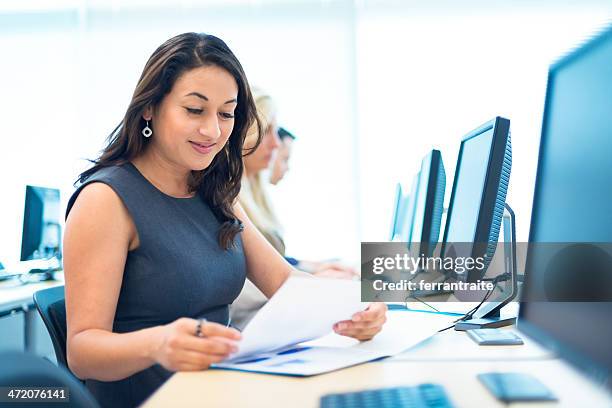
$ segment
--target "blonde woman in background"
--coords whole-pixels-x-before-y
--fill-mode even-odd
[[[276,216],[264,186],[267,181],[262,173],[270,166],[280,145],[280,140],[277,134],[276,113],[276,108],[271,97],[257,88],[252,88],[256,104],[257,114],[261,121],[264,132],[261,142],[256,151],[243,159],[244,165],[244,173],[242,178],[241,191],[239,195],[239,200],[251,218],[259,230],[281,255],[285,256],[285,246],[282,236],[282,228]],[[254,147],[257,139],[257,129],[251,128],[247,134],[245,141],[245,150]]]
[[[300,261],[286,256],[283,235],[283,229],[275,213],[265,188],[270,182],[263,172],[270,167],[280,146],[280,141],[276,119],[277,110],[272,98],[260,89],[253,87],[252,91],[256,106],[257,114],[264,130],[260,144],[254,152],[243,159],[244,165],[244,172],[239,197],[239,201],[249,218],[275,249],[288,261],[298,269],[320,277],[351,279],[358,276],[354,269],[335,262]],[[248,279],[241,293],[231,307],[232,325],[240,329],[244,328],[253,315],[267,302],[267,298]],[[248,149],[256,145],[257,137],[257,129],[253,126],[247,134],[243,148]]]

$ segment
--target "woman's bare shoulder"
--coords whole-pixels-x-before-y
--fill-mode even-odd
[[[96,181],[84,186],[77,197],[71,209],[66,222],[67,231],[76,223],[80,229],[87,228],[92,229],[100,233],[105,232],[116,234],[120,234],[128,238],[130,242],[130,249],[133,249],[136,232],[135,226],[127,209],[119,196],[110,185],[103,182]]]

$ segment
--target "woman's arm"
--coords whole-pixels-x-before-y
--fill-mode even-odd
[[[247,265],[248,277],[269,299],[291,274],[300,273],[304,275],[309,275],[304,272],[298,271],[291,266],[268,242],[247,217],[240,204],[235,204],[235,213],[245,226],[242,237]],[[333,328],[336,333],[361,340],[368,340],[374,337],[381,329],[386,320],[387,306],[383,303],[373,303],[365,310],[357,313],[349,320],[336,323]]]
[[[296,273],[296,271],[278,252],[265,238],[249,219],[239,203],[234,206],[235,215],[243,222],[244,230],[242,233],[242,240],[246,260],[248,277],[269,299],[287,279],[291,273]]]
[[[78,377],[109,381],[123,379],[158,362],[170,370],[189,370],[206,368],[212,362],[220,361],[236,348],[227,338],[238,339],[239,335],[236,331],[213,323],[206,323],[202,330],[208,338],[199,338],[194,335],[197,322],[192,319],[181,319],[169,324],[122,334],[112,333],[113,323],[128,251],[138,246],[138,238],[134,224],[127,210],[118,196],[109,186],[101,183],[93,183],[83,188],[73,207],[67,220],[64,242],[64,261],[67,325],[67,358],[70,369]],[[226,338],[218,341],[216,335]]]

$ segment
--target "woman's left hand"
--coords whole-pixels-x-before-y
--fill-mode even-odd
[[[355,313],[351,320],[346,320],[338,322],[333,326],[334,331],[338,334],[354,338],[363,341],[372,339],[375,335],[381,331],[383,325],[386,321],[386,315],[387,307],[385,303],[371,303],[365,310]]]

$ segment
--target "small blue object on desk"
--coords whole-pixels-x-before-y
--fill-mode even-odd
[[[493,372],[489,373],[484,373],[477,376],[481,383],[498,399],[507,403],[517,401],[556,401],[557,397],[543,384],[537,379],[528,374],[518,373],[504,373]]]
[[[447,396],[442,386],[435,384],[430,384],[426,383],[411,387],[398,387],[367,390],[356,392],[333,394],[329,394],[321,397],[320,407],[323,408],[431,408],[452,408],[453,406]]]
[[[524,344],[522,339],[516,334],[510,330],[492,329],[473,329],[471,330],[467,330],[466,332],[470,338],[480,345],[520,345]]]

